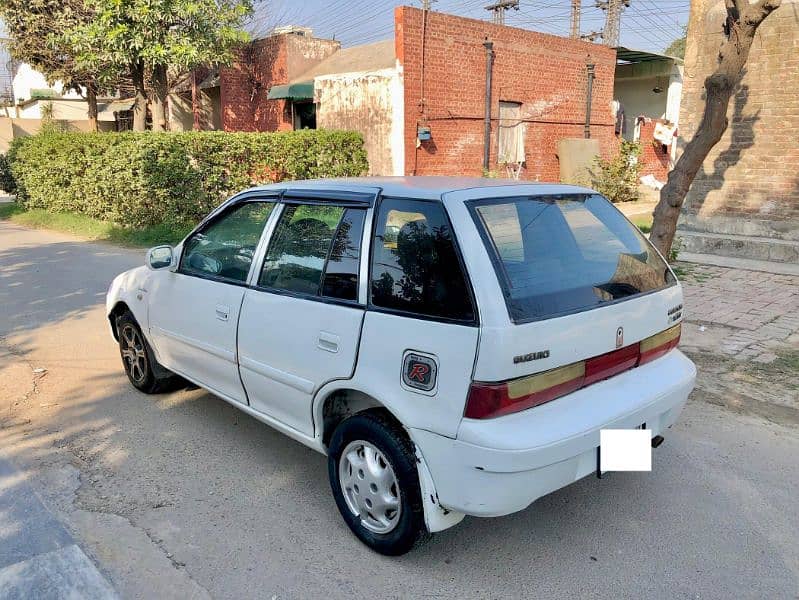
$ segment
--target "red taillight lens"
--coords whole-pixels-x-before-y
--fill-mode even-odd
[[[660,357],[678,345],[681,333],[681,324],[673,327],[630,346],[579,362],[529,376],[498,383],[473,382],[468,395],[464,416],[468,418],[483,419],[497,417],[537,406]]]
[[[681,332],[681,326],[679,324],[660,333],[641,341],[640,346],[640,357],[638,364],[644,364],[652,361],[664,355],[677,346],[680,340]]]
[[[639,356],[639,344],[635,344],[630,346],[586,360],[585,375],[584,385],[589,385],[615,375],[632,368],[637,364]]]
[[[500,383],[489,383],[473,382],[468,397],[465,412],[466,418],[482,419],[495,417],[527,409],[547,402],[581,388],[585,377],[585,363],[579,362],[531,376]]]

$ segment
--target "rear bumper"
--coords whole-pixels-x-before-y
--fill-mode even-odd
[[[429,468],[441,506],[473,516],[499,516],[522,510],[538,498],[595,472],[600,430],[608,428],[633,428],[645,423],[653,436],[660,435],[676,421],[694,386],[696,371],[694,364],[677,349],[662,358],[533,409],[495,419],[481,420],[463,419],[456,440],[416,428],[411,433]]]

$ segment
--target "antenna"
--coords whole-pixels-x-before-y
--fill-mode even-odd
[[[517,11],[519,10],[519,0],[500,0],[493,4],[486,6],[485,10],[493,12],[493,24],[504,25],[505,16],[505,12],[511,8]]]

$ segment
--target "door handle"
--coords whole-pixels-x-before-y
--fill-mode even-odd
[[[317,347],[325,351],[333,353],[338,353],[340,339],[338,335],[323,331],[318,334]]]
[[[222,321],[227,321],[229,317],[230,309],[228,306],[217,304],[215,308],[216,318]]]

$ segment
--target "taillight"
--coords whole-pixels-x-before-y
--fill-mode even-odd
[[[533,375],[499,383],[473,382],[469,391],[464,416],[468,418],[483,419],[498,417],[537,406],[660,357],[678,345],[682,328],[679,324],[671,328],[630,346],[582,361]]]
[[[681,325],[679,324],[673,327],[655,335],[645,339],[640,342],[640,356],[638,364],[644,364],[652,361],[664,355],[669,351],[677,346],[680,340],[681,332]]]
[[[547,402],[576,390],[582,387],[585,374],[585,364],[581,362],[550,370],[536,375],[501,383],[487,383],[473,382],[470,389],[464,416],[468,418],[481,419],[496,417],[530,408]]]

